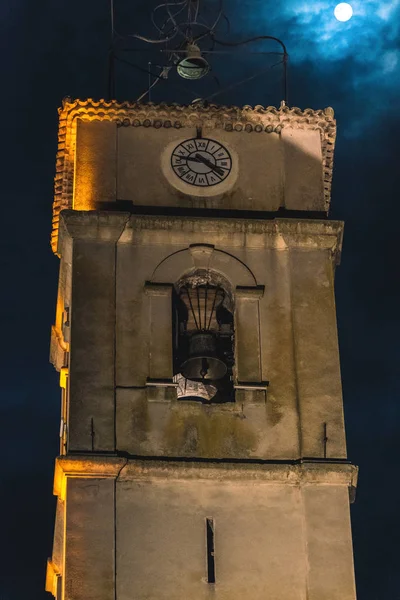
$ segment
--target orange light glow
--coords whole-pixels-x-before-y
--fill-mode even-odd
[[[46,574],[45,591],[50,592],[55,598],[57,594],[57,584],[58,578],[60,574],[56,566],[51,559],[48,559],[47,564]]]
[[[60,371],[60,380],[59,384],[61,388],[66,389],[67,383],[68,372],[68,368],[66,367],[62,367]]]

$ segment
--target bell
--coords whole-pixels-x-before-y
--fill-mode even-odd
[[[190,337],[189,343],[188,358],[181,366],[181,373],[187,379],[195,381],[212,380],[214,381],[223,378],[227,372],[227,367],[225,363],[217,357],[217,341],[215,336],[212,332],[206,331],[207,332],[195,333]]]
[[[180,60],[177,66],[177,71],[180,76],[185,79],[195,80],[200,79],[208,73],[210,68],[206,60],[202,57],[200,49],[196,44],[189,44],[186,49],[187,53],[186,57]]]

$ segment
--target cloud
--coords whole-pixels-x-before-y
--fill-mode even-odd
[[[382,70],[385,75],[396,71],[398,67],[399,59],[399,51],[388,51],[383,55],[383,59]]]
[[[234,6],[241,19],[240,28],[244,37],[249,32],[266,33],[280,37],[287,45],[293,70],[313,67],[322,85],[326,85],[328,79],[334,75],[337,88],[342,92],[336,100],[335,107],[340,109],[340,103],[355,97],[361,108],[345,132],[351,136],[356,135],[376,111],[373,107],[384,105],[390,111],[397,102],[400,79],[399,45],[400,39],[400,0],[386,2],[375,0],[348,0],[353,9],[353,16],[348,22],[338,22],[334,16],[334,9],[338,1],[322,0],[287,0],[283,3],[260,0],[228,0],[226,8],[229,14]]]
[[[393,14],[398,10],[399,6],[399,0],[393,0],[392,2],[388,3],[381,3],[381,5],[377,7],[377,14],[381,19],[386,21],[390,19]]]
[[[296,62],[317,57],[327,60],[340,60],[350,55],[354,56],[356,61],[373,63],[382,58],[383,51],[398,41],[400,32],[400,0],[394,0],[389,3],[380,2],[376,0],[355,0],[351,2],[353,10],[353,18],[344,23],[336,20],[334,16],[334,9],[337,2],[328,1],[310,2],[290,0],[284,3],[284,8],[280,13],[277,9],[272,18],[282,31],[286,28],[287,33],[296,43],[291,54],[291,59]]]

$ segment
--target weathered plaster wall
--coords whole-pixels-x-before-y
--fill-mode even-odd
[[[290,251],[290,267],[292,306],[292,324],[294,339],[295,368],[299,402],[299,412],[302,425],[301,438],[302,456],[323,456],[324,422],[329,442],[329,456],[346,457],[345,441],[343,437],[344,427],[341,394],[341,383],[336,321],[336,314],[333,290],[333,269],[327,253],[314,250],[295,249]]]
[[[114,351],[115,325],[115,244],[75,240],[74,244],[73,277],[71,312],[71,344],[73,348],[70,363],[70,374],[69,450],[113,450],[115,446],[114,441]]]
[[[306,600],[306,578],[307,566],[304,548],[302,502],[300,488],[293,486],[256,484],[248,482],[218,482],[202,481],[153,481],[149,482],[121,481],[117,489],[117,526],[118,530],[117,553],[117,593],[119,600],[168,600],[172,597],[176,600],[206,600],[212,596],[219,600],[263,600],[267,598],[279,600]],[[213,517],[215,524],[216,585],[207,584],[205,517]]]
[[[105,121],[88,122],[78,119],[77,126],[76,140],[77,148],[75,162],[74,197],[73,208],[77,210],[89,210],[94,207],[96,203],[115,201],[116,197],[117,181],[116,167],[117,143],[117,126],[115,122]]]
[[[116,243],[126,222],[126,215],[102,213],[89,223],[87,219],[71,219],[63,222],[60,237],[61,248],[72,240],[72,282],[70,316],[70,337],[71,341],[69,391],[68,451],[113,451],[115,447],[115,313],[115,263]],[[70,211],[75,216],[83,213]]]
[[[117,309],[117,387],[117,443],[120,448],[136,454],[180,456],[290,458],[324,455],[324,423],[327,423],[327,456],[342,457],[346,456],[333,289],[332,249],[325,248],[321,240],[298,242],[295,229],[284,238],[263,232],[227,232],[218,221],[193,221],[193,228],[186,219],[186,231],[181,229],[182,220],[167,228],[158,219],[143,227],[134,218],[121,238],[118,248]],[[261,350],[261,374],[258,380],[270,382],[267,398],[255,392],[236,392],[237,402],[233,405],[207,407],[193,402],[174,402],[173,391],[152,396],[145,384],[150,372],[148,358],[151,338],[165,356],[162,340],[172,336],[171,327],[168,336],[156,335],[150,297],[143,290],[147,280],[174,283],[185,272],[196,266],[189,244],[211,243],[216,249],[207,263],[210,268],[215,268],[231,280],[243,262],[254,279],[237,279],[235,284],[252,282],[264,287],[264,294],[254,302],[248,302],[245,313],[236,313],[237,371],[246,372],[246,361],[251,360],[254,367],[247,369],[249,383],[254,381],[253,373],[258,366],[259,346]],[[157,305],[157,322],[164,326],[171,322],[169,297]],[[240,324],[243,320],[243,332],[251,331],[252,318],[255,322],[252,337],[241,333]],[[169,375],[164,371],[159,373],[159,379]],[[135,277],[127,277],[126,273],[135,273]],[[260,330],[259,343],[255,340]]]
[[[71,212],[65,214],[64,236],[73,238],[73,281],[72,288],[69,428],[69,449],[111,451],[115,449],[137,455],[237,458],[294,459],[304,456],[341,458],[346,457],[333,287],[334,256],[340,243],[341,225],[333,222],[243,221],[240,228],[235,220],[134,217],[126,213],[89,213]],[[270,381],[268,392],[237,389],[235,403],[208,406],[195,402],[177,401],[175,389],[151,382],[172,378],[171,286],[185,273],[203,261],[230,280],[238,306],[244,301],[244,313],[236,310],[236,377],[241,383]],[[328,440],[325,448],[324,443],[325,423]],[[206,244],[207,252],[201,253],[202,244]]]
[[[65,239],[63,245],[63,253],[60,261],[59,276],[57,295],[55,321],[51,331],[50,357],[50,361],[58,372],[63,368],[68,367],[68,357],[70,337],[69,318],[69,312],[71,300],[72,272],[71,268],[72,262],[72,239]]]
[[[114,600],[114,481],[110,479],[78,479],[72,478],[68,480],[66,502],[66,510],[64,596],[65,600]]]
[[[230,600],[248,598],[252,600],[356,600],[349,509],[349,491],[356,485],[357,469],[348,463],[303,461],[297,464],[267,463],[214,462],[142,460],[83,454],[58,458],[56,466],[55,493],[65,500],[65,567],[63,573],[66,600],[114,600],[114,589],[119,600],[207,599]],[[206,517],[214,520],[215,584],[208,584],[207,577]]]
[[[283,149],[284,177],[283,188],[284,201],[282,205],[286,208],[294,210],[323,210],[321,201],[323,194],[321,141],[319,131],[304,131],[291,128],[284,128],[281,133],[281,142]]]
[[[304,463],[298,465],[272,464],[257,465],[232,463],[216,464],[126,460],[126,458],[82,457],[66,457],[58,461],[59,489],[67,480],[67,536],[65,574],[65,597],[69,600],[111,600],[114,582],[119,600],[162,600],[166,598],[204,600],[212,596],[220,600],[251,598],[257,600],[355,600],[348,492],[350,486],[355,485],[356,470],[352,465]],[[213,518],[216,583],[211,586],[207,581],[206,518]]]
[[[325,211],[323,180],[323,169],[320,131],[314,130],[284,128],[281,133],[267,133],[228,131],[221,128],[203,126],[203,136],[218,140],[230,151],[233,161],[233,171],[227,180],[220,185],[222,192],[215,189],[213,194],[205,196],[207,190],[184,184],[183,188],[170,166],[170,156],[174,147],[186,139],[197,136],[195,127],[161,129],[137,127],[117,127],[116,122],[78,120],[77,131],[73,208],[77,210],[87,210],[100,207],[102,202],[129,201],[136,205],[192,207],[275,211],[282,207],[293,210]]]
[[[195,127],[183,130],[167,129],[124,128],[118,128],[118,182],[117,195],[119,199],[132,200],[136,204],[162,206],[206,206],[212,208],[260,210],[277,210],[283,203],[283,189],[284,169],[283,148],[279,135],[275,133],[262,135],[241,133],[203,128],[203,137],[215,138],[230,150],[235,164],[238,163],[239,174],[232,188],[227,192],[196,203],[196,188],[188,185],[188,190],[193,195],[186,195],[178,191],[171,185],[177,176],[167,167],[171,150],[183,140],[197,136]],[[162,168],[163,161],[166,167]],[[162,156],[165,151],[167,156]]]
[[[57,569],[58,573],[63,573],[64,546],[64,539],[65,517],[65,502],[61,498],[57,498],[56,516],[55,523],[53,544],[52,561]]]
[[[356,596],[354,573],[348,490],[342,486],[321,486],[313,484],[303,487],[303,497],[306,541],[308,560],[308,600],[330,600],[336,598],[342,600],[355,600]]]

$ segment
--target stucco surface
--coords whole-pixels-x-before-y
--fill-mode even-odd
[[[66,503],[65,545],[64,589],[64,599],[69,600],[114,600],[114,480],[90,479],[72,479],[68,480]]]
[[[73,240],[72,264],[71,341],[69,411],[69,450],[117,450],[140,455],[233,458],[295,459],[302,456],[342,458],[346,457],[334,298],[334,266],[340,248],[341,224],[327,221],[263,221],[235,220],[136,217],[125,213],[70,212],[63,215],[61,245]],[[177,401],[174,387],[152,387],[152,381],[172,380],[172,332],[171,289],[183,274],[204,263],[229,280],[235,299],[235,383],[242,385],[269,382],[268,392],[237,390],[235,403],[207,406],[197,402]],[[324,445],[325,429],[328,440]]]
[[[334,297],[333,290],[333,272],[331,263],[324,254],[316,251],[292,250],[291,255],[292,309],[294,340],[295,365],[299,402],[299,411],[302,424],[302,456],[323,455],[323,439],[324,435],[323,424],[326,423],[328,456],[346,457],[345,441],[343,436],[344,428],[341,394],[341,384]]]
[[[276,600],[290,598],[297,600],[306,600],[306,561],[302,525],[301,496],[299,488],[295,487],[222,483],[200,481],[165,483],[160,481],[139,484],[131,481],[120,481],[117,491],[117,525],[119,533],[117,544],[117,593],[120,600],[132,600],[132,589],[136,599],[165,600],[173,597],[177,600],[201,600],[213,597],[224,600],[250,597],[254,600],[261,600],[266,597]],[[216,585],[207,584],[205,517],[213,517],[215,524]]]
[[[61,573],[63,569],[63,562],[64,540],[65,518],[65,502],[61,498],[57,498],[57,502],[55,523],[54,532],[53,547],[52,560],[58,572]]]
[[[96,122],[95,124],[79,119],[77,123],[76,143],[77,147],[75,165],[74,198],[73,209],[78,210],[87,210],[96,202],[115,201],[117,189],[116,157],[117,149],[117,127],[115,123],[109,122]]]
[[[342,487],[334,487],[310,485],[305,487],[303,492],[305,515],[305,521],[309,570],[308,575],[308,600],[329,600],[336,598],[343,600],[354,600],[356,596],[354,576],[353,556],[350,524],[349,497],[346,489]]]
[[[238,173],[231,185],[226,185],[226,191],[219,194],[217,190],[207,196],[203,196],[204,190],[185,184],[183,193],[178,179],[170,167],[172,149],[186,139],[196,137],[196,127],[183,130],[170,129],[118,128],[118,148],[117,197],[122,200],[131,200],[138,205],[172,206],[190,207],[194,206],[224,209],[269,210],[273,211],[284,205],[283,186],[285,165],[283,145],[278,134],[273,133],[260,136],[256,133],[245,136],[237,132],[228,132],[218,129],[203,128],[203,137],[216,139],[230,151],[235,167]],[[291,205],[291,197],[287,196],[287,204]],[[318,194],[322,198],[322,185]],[[308,136],[310,132],[303,132],[304,137]],[[202,202],[195,200],[201,196]],[[322,182],[322,170],[320,176]]]
[[[73,259],[73,278],[71,312],[71,344],[73,348],[70,361],[70,386],[68,451],[85,450],[113,450],[115,446],[114,437],[114,360],[115,316],[115,245],[106,243],[100,244],[93,242],[76,240],[74,244]]]
[[[88,454],[63,457],[57,460],[55,489],[60,498],[65,494],[66,517],[65,526],[65,561],[61,568],[67,600],[114,600],[114,589],[120,600],[162,600],[168,598],[202,600],[214,597],[223,600],[250,597],[254,600],[263,600],[267,597],[276,600],[355,600],[355,593],[349,513],[349,488],[356,484],[357,470],[351,464],[302,461],[298,464],[227,462],[196,462],[140,460]],[[213,519],[216,584],[207,583],[206,517]]]

